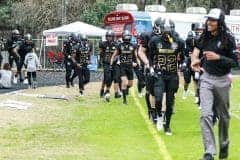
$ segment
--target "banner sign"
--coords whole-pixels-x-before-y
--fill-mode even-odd
[[[55,34],[50,34],[46,36],[46,46],[58,46],[58,36]]]

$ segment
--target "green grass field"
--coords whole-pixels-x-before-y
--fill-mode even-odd
[[[0,121],[0,159],[19,160],[102,160],[197,160],[202,157],[203,149],[199,123],[199,109],[193,104],[194,98],[190,94],[187,100],[181,100],[182,90],[181,86],[177,95],[175,113],[172,120],[172,126],[173,136],[167,136],[162,132],[157,132],[152,124],[147,119],[144,98],[138,98],[136,90],[132,89],[131,94],[128,98],[129,102],[128,106],[124,106],[121,99],[117,100],[113,99],[109,104],[98,98],[99,84],[92,87],[90,83],[91,92],[87,92],[87,96],[69,102],[53,100],[49,100],[44,103],[42,99],[32,98],[23,98],[28,102],[30,101],[40,105],[36,108],[32,108],[23,115],[23,111],[19,111],[4,109],[0,108],[0,117],[3,117],[6,111],[11,120],[6,123]],[[240,84],[240,80],[238,77],[234,82],[232,92],[231,103],[232,107],[231,110],[232,116],[230,134],[230,155],[229,160],[240,160],[240,102],[240,96],[239,92]],[[20,118],[15,120],[15,116]],[[34,118],[23,118],[24,117],[32,117]],[[30,120],[35,118],[35,121]]]

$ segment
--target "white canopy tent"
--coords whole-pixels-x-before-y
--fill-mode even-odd
[[[43,36],[45,37],[53,34],[57,36],[67,36],[71,33],[78,33],[83,34],[89,37],[99,37],[103,38],[105,35],[107,31],[104,29],[91,25],[85,23],[83,22],[78,21],[65,25],[61,26],[56,28],[50,29],[43,31]],[[40,53],[40,58],[42,54],[43,51],[43,63],[45,69],[46,61],[46,55],[45,46],[46,42],[44,38],[43,37],[42,41]],[[94,46],[93,47],[94,49]]]
[[[71,33],[79,33],[84,34],[91,37],[101,37],[105,35],[106,31],[106,30],[95,26],[84,23],[84,22],[77,21],[75,22],[55,28],[43,31],[43,35],[45,36],[49,34],[57,34],[58,36],[62,36],[67,35]]]

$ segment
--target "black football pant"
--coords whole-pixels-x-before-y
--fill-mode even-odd
[[[76,68],[76,72],[78,76],[79,80],[79,87],[80,91],[84,90],[84,85],[86,85],[90,80],[90,72],[88,68],[86,67],[82,67],[80,68]]]
[[[72,80],[71,77],[72,71],[74,68],[74,67],[71,61],[66,61],[65,64],[66,72],[65,79],[66,81],[66,85],[69,86],[69,84]]]
[[[167,75],[158,75],[158,77],[156,77],[154,85],[154,93],[156,101],[156,107],[158,115],[158,116],[162,116],[162,105],[163,93],[166,92],[166,114],[165,112],[166,120],[166,127],[168,128],[170,125],[171,117],[173,112],[173,108],[175,99],[175,93],[178,89],[179,82],[178,75],[176,74],[169,74]]]
[[[103,81],[105,85],[106,83],[107,88],[111,87],[111,84],[113,80],[112,76],[113,76],[112,72],[113,68],[111,68],[109,64],[104,64],[103,69],[104,67],[104,77]]]

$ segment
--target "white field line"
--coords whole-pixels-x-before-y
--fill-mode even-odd
[[[157,128],[154,128],[152,124],[149,120],[148,117],[145,112],[144,108],[139,101],[139,100],[136,95],[135,91],[133,90],[131,93],[134,99],[135,103],[137,106],[141,114],[144,119],[145,123],[146,123],[149,130],[152,135],[157,143],[157,144],[159,148],[160,153],[163,157],[163,160],[172,160],[172,158],[168,151],[164,142],[158,133],[156,129]]]

